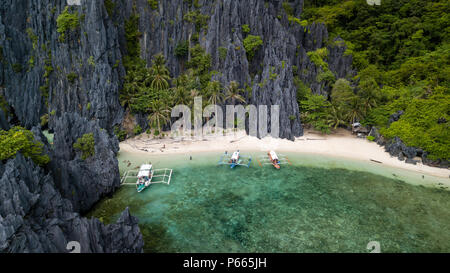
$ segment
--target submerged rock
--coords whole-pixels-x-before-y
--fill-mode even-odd
[[[10,252],[47,253],[68,253],[67,244],[72,241],[80,242],[81,253],[96,252],[142,252],[143,246],[143,240],[138,227],[136,218],[130,215],[127,208],[116,223],[106,226],[97,219],[87,219],[74,212],[70,201],[63,198],[56,189],[51,175],[45,173],[43,169],[37,166],[30,160],[24,158],[20,153],[15,158],[8,160],[5,165],[0,164],[0,253]]]

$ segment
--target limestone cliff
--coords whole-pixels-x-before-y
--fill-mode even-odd
[[[16,158],[10,160],[5,164],[0,163],[0,253],[8,252],[45,253],[43,252],[60,253],[69,252],[66,245],[72,241],[80,242],[81,253],[98,252],[115,253],[142,252],[143,242],[136,218],[130,216],[127,208],[116,223],[106,226],[97,219],[87,219],[74,212],[70,201],[63,198],[55,188],[53,178],[39,167],[35,166],[33,162],[18,154]]]
[[[283,1],[240,0],[154,1],[157,6],[150,6],[148,0],[81,0],[81,5],[68,8],[67,0],[1,0],[0,5],[0,93],[9,105],[9,116],[0,111],[0,127],[7,130],[11,124],[32,128],[37,138],[46,144],[45,149],[52,158],[48,170],[42,170],[20,156],[1,165],[2,206],[0,212],[0,251],[27,252],[64,252],[66,241],[79,239],[90,247],[86,250],[91,252],[139,251],[141,247],[135,219],[125,212],[119,223],[106,228],[96,220],[82,219],[77,213],[87,211],[103,197],[114,192],[119,187],[119,175],[117,158],[118,143],[112,129],[122,122],[125,113],[118,99],[124,76],[123,57],[127,55],[125,22],[134,14],[139,15],[140,55],[149,65],[154,54],[163,53],[172,77],[177,77],[183,72],[186,60],[175,55],[177,44],[191,41],[196,24],[183,19],[187,13],[196,12],[206,18],[198,39],[201,46],[211,55],[212,69],[218,72],[213,76],[225,86],[236,80],[245,91],[247,103],[257,105],[280,105],[280,137],[291,139],[302,134],[295,76],[317,93],[327,95],[331,87],[324,81],[317,81],[321,69],[309,58],[308,53],[324,47],[328,49],[327,63],[335,78],[351,76],[351,57],[345,54],[345,45],[338,43],[328,44],[327,28],[321,24],[306,25],[290,20],[283,7]],[[95,138],[95,155],[83,161],[73,145],[81,136],[92,133]],[[250,59],[243,41],[248,34],[259,36],[263,42]],[[38,125],[48,119],[48,129],[55,134],[53,146],[48,145]],[[302,11],[303,0],[291,0],[294,16],[299,17]],[[138,123],[146,123],[146,118],[138,115]],[[65,21],[58,23],[62,15],[67,16]],[[130,232],[134,236],[126,237],[125,232]],[[244,31],[243,25],[248,25],[249,31]]]

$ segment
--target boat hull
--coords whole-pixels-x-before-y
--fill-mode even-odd
[[[271,155],[269,151],[268,155],[271,162],[274,167],[275,168],[279,170],[280,169],[282,168],[280,166],[278,160],[274,160]]]

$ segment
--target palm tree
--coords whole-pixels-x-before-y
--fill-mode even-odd
[[[161,130],[161,124],[165,125],[164,124],[170,121],[169,113],[170,113],[169,107],[162,102],[160,101],[155,101],[151,103],[151,108],[152,112],[148,117],[148,119],[151,124],[151,125],[156,126],[156,130],[157,129],[159,133]]]
[[[173,88],[172,88],[174,100],[175,105],[189,105],[191,99],[185,86],[177,86]]]
[[[150,69],[151,82],[150,87],[156,90],[160,90],[167,89],[169,86],[169,82],[170,78],[168,69],[165,65],[166,61],[163,55],[161,54],[157,54],[154,58],[152,66]]]
[[[330,127],[334,127],[333,128],[335,131],[339,126],[340,125],[346,125],[346,123],[345,119],[343,115],[342,108],[339,106],[332,105],[330,109],[331,110],[327,117],[327,122]]]
[[[165,67],[166,63],[166,60],[163,54],[162,53],[158,53],[160,54],[155,55],[153,60],[152,63],[154,66]]]
[[[169,86],[169,82],[170,78],[168,74],[165,74],[165,69],[161,67],[156,66],[151,68],[151,82],[150,87],[156,90],[163,90],[168,88]]]
[[[206,92],[208,97],[209,97],[208,102],[212,104],[213,105],[217,105],[217,104],[222,102],[224,98],[224,94],[221,91],[221,85],[219,81],[212,81],[210,82],[209,82],[206,88]]]
[[[185,73],[184,73],[177,78],[174,79],[174,85],[178,87],[179,86],[187,86],[189,81],[189,79],[188,72],[187,72]]]
[[[231,99],[234,106],[237,100],[239,102],[245,103],[245,99],[243,98],[241,94],[245,91],[244,90],[239,88],[238,83],[234,81],[233,81],[229,83],[231,84],[226,88],[226,95],[225,100]]]
[[[122,90],[119,95],[120,102],[122,106],[122,107],[126,108],[130,107],[128,106],[132,103],[134,96],[135,95],[131,93],[124,90]]]
[[[362,103],[362,112],[365,114],[370,110],[375,107],[377,106],[377,102],[375,98],[367,96],[368,97],[364,97],[361,99]]]

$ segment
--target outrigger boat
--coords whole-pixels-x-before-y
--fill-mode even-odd
[[[151,164],[145,164],[141,166],[139,172],[137,176],[137,180],[136,185],[137,192],[142,192],[143,190],[151,185],[151,183],[153,176],[153,172],[154,174]]]
[[[154,170],[152,164],[144,164],[140,166],[139,171],[131,170],[125,172],[121,180],[121,185],[136,185],[136,189],[139,193],[149,187],[153,184],[165,184],[170,185],[171,178],[173,171],[172,169],[162,169]],[[137,179],[135,183],[127,181],[131,179]]]
[[[281,169],[281,165],[284,164],[291,164],[289,160],[286,156],[279,154],[281,155],[277,155],[275,151],[269,151],[267,154],[267,156],[262,156],[258,161],[261,166],[264,165],[272,165],[277,169]]]
[[[230,168],[234,168],[237,166],[245,166],[249,168],[250,164],[251,164],[252,158],[251,156],[244,156],[240,155],[240,150],[236,151],[232,154],[231,155],[226,152],[221,157],[219,161],[218,165],[230,165]]]
[[[280,169],[281,168],[279,164],[280,164],[280,163],[279,159],[277,155],[274,151],[270,151],[269,153],[268,151],[268,156],[271,161],[273,166],[277,169]]]

